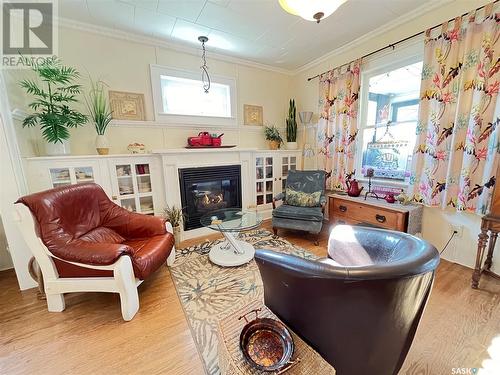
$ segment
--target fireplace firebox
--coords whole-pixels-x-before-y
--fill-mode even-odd
[[[181,203],[185,217],[184,222],[184,230],[189,230],[202,227],[200,221],[200,217],[212,211],[227,208],[241,208],[242,204],[241,189],[241,165],[231,165],[229,166],[222,166],[191,168],[180,169],[179,174],[181,198]]]

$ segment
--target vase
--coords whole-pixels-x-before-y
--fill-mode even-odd
[[[96,138],[96,149],[99,155],[105,155],[109,154],[109,142],[106,136],[104,135],[98,134]]]
[[[179,248],[181,240],[181,235],[180,226],[177,226],[173,227],[173,228],[175,243],[175,247],[178,248]]]
[[[271,150],[275,150],[279,149],[280,146],[280,142],[278,141],[269,141],[269,146]]]
[[[51,156],[64,155],[68,155],[71,153],[69,140],[62,140],[61,142],[51,143],[49,142],[45,144],[45,150],[47,155]]]
[[[287,150],[297,150],[298,148],[298,144],[295,140],[295,142],[287,142],[286,145]]]

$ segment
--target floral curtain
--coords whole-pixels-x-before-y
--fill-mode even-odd
[[[417,201],[430,206],[453,207],[459,210],[466,210],[485,213],[493,189],[499,156],[499,146],[498,125],[500,121],[500,104],[497,98],[500,87],[500,30],[499,26],[500,14],[493,13],[491,3],[479,21],[472,11],[464,20],[457,18],[451,28],[445,22],[439,36],[431,38],[429,29],[426,34],[416,146],[413,157],[409,191]]]
[[[356,139],[358,132],[357,122],[360,84],[360,60],[350,64],[345,73],[341,73],[340,68],[330,71],[321,75],[319,81],[319,118],[317,134],[318,162],[318,168],[327,171],[327,188],[346,189],[346,176],[354,174],[354,170],[356,147]]]

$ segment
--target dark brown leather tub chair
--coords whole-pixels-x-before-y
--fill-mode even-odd
[[[431,291],[435,271],[439,263],[439,254],[432,245],[416,237],[404,233],[364,227],[354,227],[342,225],[334,228],[331,232],[327,258],[314,261],[267,250],[257,250],[255,256],[264,284],[265,304],[291,328],[322,355],[334,367],[339,375],[384,375],[397,374],[407,355]]]

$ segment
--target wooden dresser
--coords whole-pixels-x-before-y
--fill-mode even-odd
[[[500,279],[500,276],[492,272],[491,269],[493,259],[493,255],[497,238],[500,231],[500,187],[498,187],[500,175],[500,165],[497,170],[496,178],[496,182],[492,198],[490,210],[488,214],[482,217],[481,227],[481,231],[478,237],[478,245],[475,268],[472,277],[472,281],[471,285],[474,290],[478,288],[481,275],[485,273],[496,278]],[[485,253],[486,251],[486,258],[483,263]]]
[[[409,205],[405,206],[398,203],[389,204],[382,199],[368,198],[364,201],[364,196],[354,197],[332,193],[328,194],[329,200],[329,219],[331,224],[348,224],[353,225],[362,223],[386,229],[407,232],[414,234],[421,232],[421,223],[423,207],[419,205]]]

